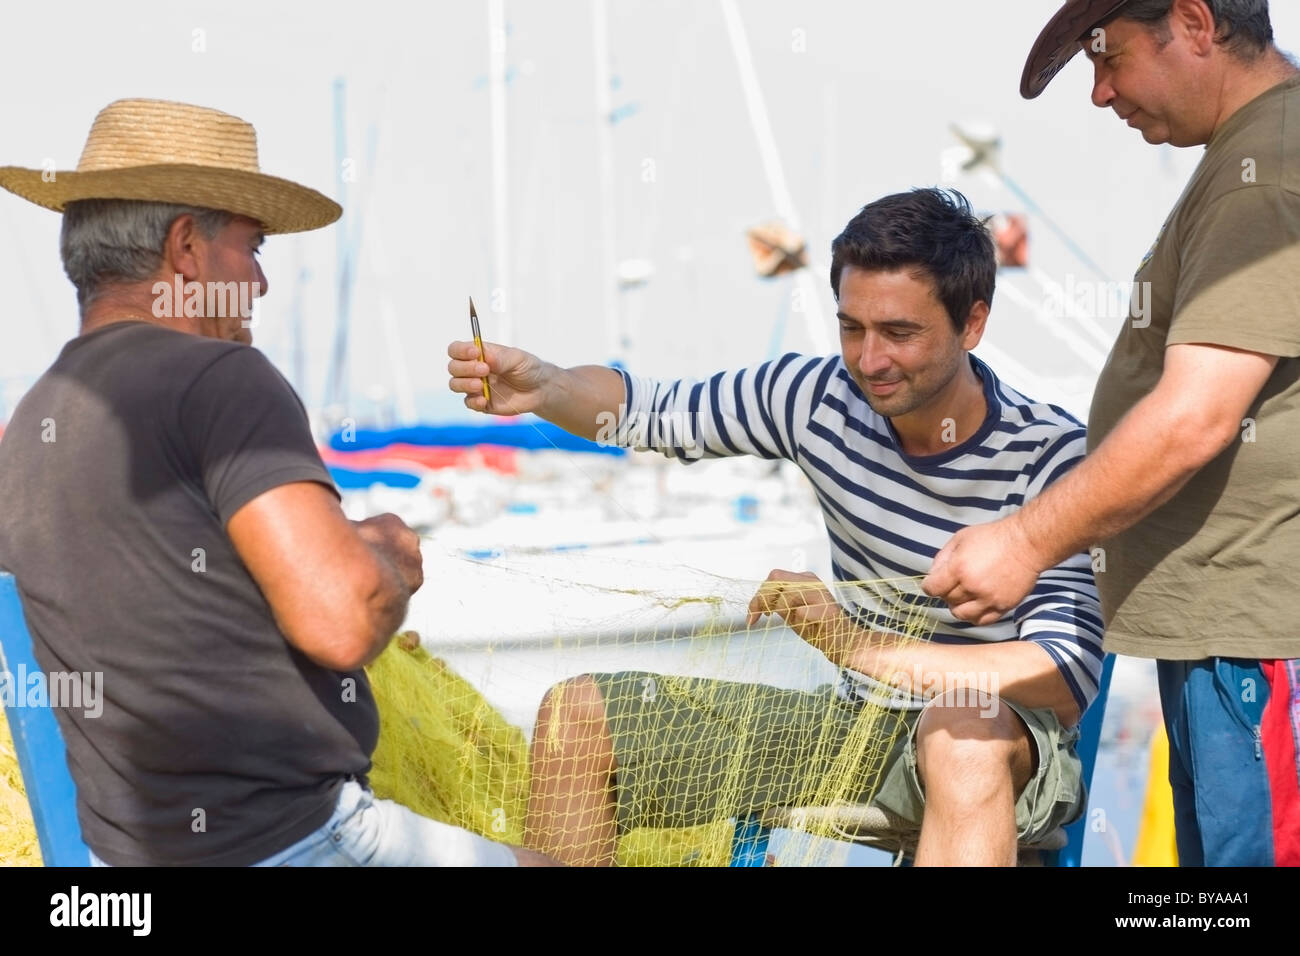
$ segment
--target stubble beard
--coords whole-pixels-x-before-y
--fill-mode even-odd
[[[958,349],[942,373],[937,373],[933,376],[924,373],[919,377],[909,375],[902,379],[898,391],[892,395],[880,397],[873,396],[866,381],[860,381],[859,385],[870,407],[880,416],[892,419],[906,415],[924,407],[946,388],[961,371],[961,364],[967,354],[964,349]]]

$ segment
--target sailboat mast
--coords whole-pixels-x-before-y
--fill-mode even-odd
[[[516,344],[512,326],[513,289],[511,283],[508,218],[507,111],[506,91],[507,43],[504,0],[488,0],[489,84],[493,201],[494,245],[493,288],[489,306],[495,314],[493,337],[504,343]]]
[[[349,230],[341,223],[334,231],[336,242],[336,263],[338,286],[336,329],[325,398],[327,408],[345,409],[348,401],[348,380],[346,364],[351,298],[350,292],[352,280]],[[335,80],[333,91],[335,153],[336,157],[335,172],[339,203],[347,213],[349,175],[343,175],[347,158],[346,142],[345,80],[340,77]]]
[[[592,28],[596,122],[601,198],[602,232],[602,264],[601,277],[603,317],[608,333],[609,359],[624,360],[631,345],[619,311],[616,240],[612,83],[610,67],[606,0],[592,0]]]
[[[746,32],[735,0],[719,0],[735,58],[749,116],[775,211],[788,227],[797,233],[802,233],[802,228],[786,178],[755,67]],[[818,354],[829,354],[832,350],[832,341],[822,308],[818,284],[809,268],[799,268],[793,273],[800,292],[801,309],[812,344]],[[813,267],[825,275],[815,263]]]

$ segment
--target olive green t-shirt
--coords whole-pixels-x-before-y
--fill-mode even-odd
[[[1299,76],[1269,90],[1239,110],[1213,136],[1198,167],[1135,277],[1134,306],[1099,378],[1090,413],[1088,439],[1091,452],[1162,377],[1166,346],[1196,342],[1280,356],[1280,362],[1242,421],[1239,439],[1200,471],[1173,498],[1129,530],[1105,542],[1105,570],[1097,574],[1109,652],[1161,659],[1199,659],[1212,656],[1264,659],[1300,657],[1300,492],[1300,216],[1300,80]],[[1208,391],[1197,399],[1213,403],[1217,397]]]

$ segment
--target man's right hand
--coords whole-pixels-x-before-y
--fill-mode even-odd
[[[486,362],[479,360],[478,348],[473,341],[454,341],[448,346],[450,382],[450,390],[465,395],[464,404],[472,410],[500,415],[514,415],[539,411],[544,399],[549,366],[533,355],[522,350],[486,342],[483,345]],[[488,378],[491,399],[484,398],[483,377]]]
[[[378,553],[390,561],[398,572],[410,593],[414,594],[422,585],[424,579],[419,535],[394,514],[386,513],[353,522],[359,536]]]
[[[472,410],[500,415],[534,413],[573,434],[595,441],[607,441],[611,425],[622,419],[626,399],[623,374],[613,369],[600,366],[584,366],[562,369],[523,350],[484,342],[485,361],[479,361],[477,346],[471,341],[455,341],[448,346],[451,391],[465,395],[464,404]],[[483,394],[483,377],[489,378],[490,402]]]

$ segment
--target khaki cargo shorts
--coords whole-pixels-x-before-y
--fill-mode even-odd
[[[867,708],[841,699],[830,684],[809,692],[699,678],[669,676],[640,671],[589,674],[602,693],[617,766],[617,821],[620,834],[641,827],[666,828],[690,827],[769,808],[871,802],[919,825],[924,811],[924,792],[917,771],[915,728],[921,712]],[[1050,709],[1029,709],[998,698],[1024,720],[1037,750],[1037,770],[1014,805],[1020,843],[1031,843],[1082,816],[1086,800],[1081,764],[1075,752],[1077,729],[1065,729]]]

